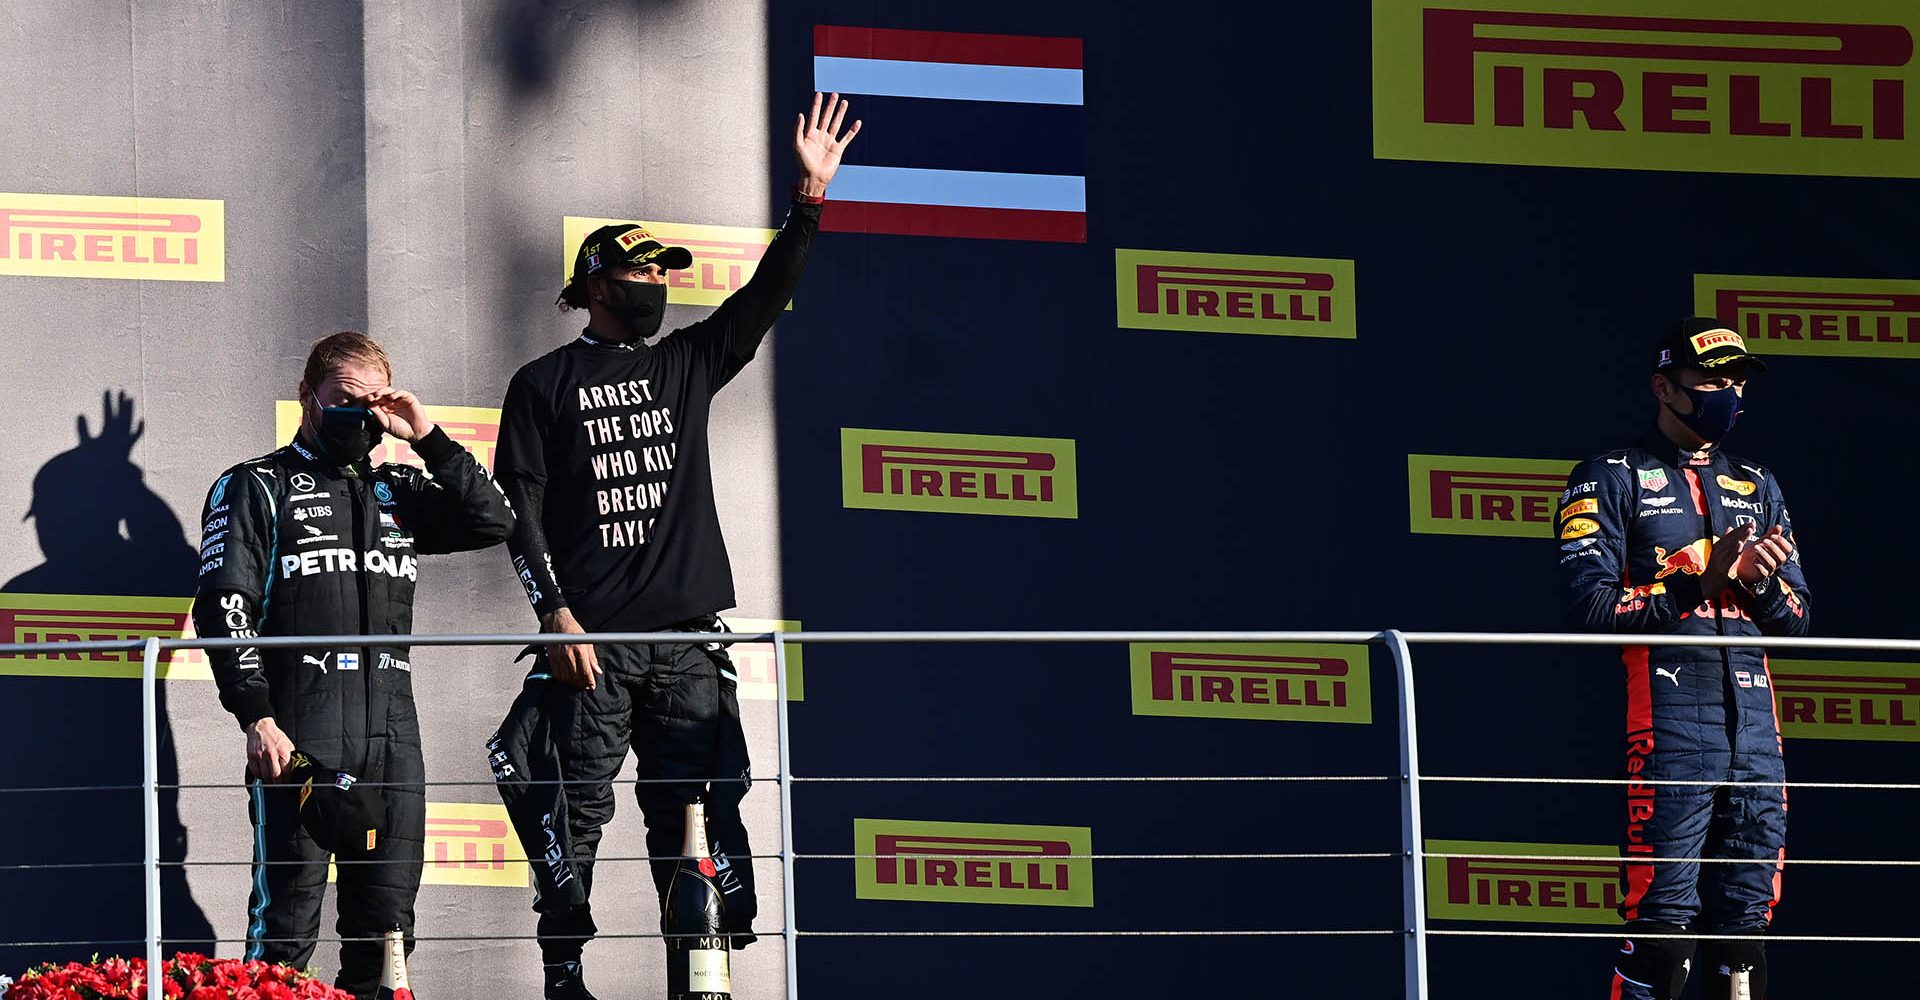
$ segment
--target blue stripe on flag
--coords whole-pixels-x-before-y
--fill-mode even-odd
[[[814,56],[815,89],[824,92],[975,101],[1073,105],[1083,105],[1083,71],[1070,69]]]
[[[1085,212],[1085,179],[1081,176],[948,170],[878,166],[842,165],[835,179],[834,196],[837,200],[889,203]]]

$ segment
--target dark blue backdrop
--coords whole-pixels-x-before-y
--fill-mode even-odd
[[[1917,205],[1907,181],[1399,162],[1372,158],[1369,5],[977,3],[949,8],[774,0],[771,21],[775,135],[794,93],[809,91],[814,24],[1083,37],[1088,240],[1082,245],[823,233],[795,310],[781,323],[778,399],[787,614],[817,628],[1556,629],[1556,550],[1548,541],[1409,533],[1408,453],[1576,459],[1627,442],[1651,417],[1645,355],[1658,326],[1692,311],[1693,273],[1911,278]],[[1375,723],[1367,727],[1132,716],[1124,648],[843,647],[810,651],[807,702],[795,706],[796,765],[801,774],[1383,774],[1394,767],[1393,687],[1384,657],[1375,654]],[[1731,445],[1773,466],[1790,495],[1822,635],[1910,636],[1898,580],[1907,498],[1919,487],[1902,441],[1917,383],[1913,361],[1778,357]],[[1397,996],[1401,975],[1397,940],[1011,939],[805,940],[801,982],[839,996],[1174,995]],[[1091,826],[1096,852],[1391,850],[1398,846],[1392,785],[804,785],[795,827],[801,852],[850,852],[854,816]],[[1098,861],[1092,910],[856,901],[850,861],[811,861],[800,869],[800,926],[811,929],[1153,929],[1395,926],[1400,904],[1396,862]],[[1622,671],[1605,651],[1416,650],[1427,772],[1614,777],[1619,765]],[[1113,309],[1115,247],[1355,259],[1360,336],[1354,341],[1120,330]],[[843,509],[839,481],[841,427],[1074,438],[1079,452],[1080,518],[1053,520]],[[1446,785],[1427,790],[1427,836],[1460,840],[1610,843],[1618,839],[1618,793],[1598,787]],[[1611,958],[1606,942],[1435,939],[1430,947],[1435,997],[1600,995]],[[1777,934],[1915,934],[1920,917],[1889,902],[1920,889],[1910,871],[1790,866]],[[1791,857],[1903,857],[1920,807],[1894,792],[1795,791]],[[1896,949],[1775,944],[1777,995],[1867,995],[1914,978]],[[1795,780],[1898,780],[1914,774],[1920,744],[1788,740]],[[971,169],[1015,169],[1060,135],[1000,134],[958,112],[938,154]],[[853,98],[867,129],[849,162],[911,163],[915,150],[882,143],[914,103]],[[783,197],[791,168],[779,160],[772,181]]]

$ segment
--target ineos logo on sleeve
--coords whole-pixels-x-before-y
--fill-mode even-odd
[[[295,491],[304,492],[312,491],[316,484],[312,476],[303,472],[294,474],[290,480],[290,485]]]

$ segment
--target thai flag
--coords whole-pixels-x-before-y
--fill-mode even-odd
[[[827,231],[1061,242],[1086,241],[1082,48],[1080,38],[979,34],[817,25],[814,40],[815,89],[861,96],[859,117],[885,125],[864,132],[852,155],[866,162],[842,164],[821,221]]]

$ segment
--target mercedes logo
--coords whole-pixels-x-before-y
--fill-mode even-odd
[[[290,482],[293,489],[300,492],[310,492],[314,490],[316,485],[315,481],[311,475],[303,472],[292,475]]]

